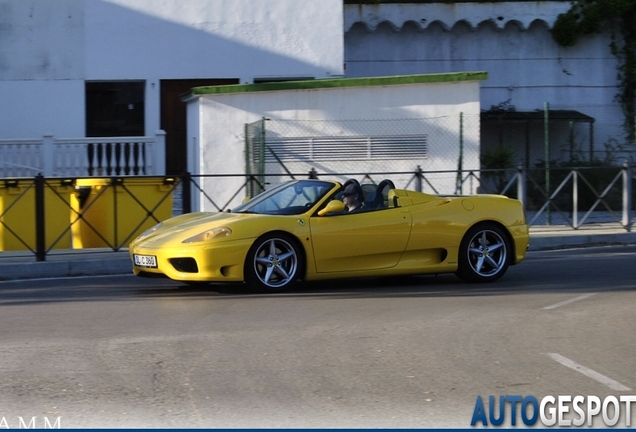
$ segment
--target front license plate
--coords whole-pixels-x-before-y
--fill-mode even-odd
[[[133,254],[134,260],[134,264],[139,267],[142,267],[157,268],[157,263],[156,256],[146,255],[139,255],[135,254],[134,256]]]

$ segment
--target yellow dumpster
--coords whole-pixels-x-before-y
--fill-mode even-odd
[[[25,250],[36,250],[36,188],[34,179],[26,178],[22,179],[6,179],[0,182],[0,251]],[[71,195],[74,191],[73,181],[65,179],[46,179],[44,185],[43,193],[44,205],[44,211],[45,249],[68,249],[71,245],[71,238],[68,215]]]
[[[94,178],[77,180],[75,193],[71,198],[71,218],[72,244],[74,249],[89,248],[109,248],[118,249],[127,246],[137,236],[160,221],[170,218],[172,213],[174,178],[148,178],[123,177],[119,178]]]

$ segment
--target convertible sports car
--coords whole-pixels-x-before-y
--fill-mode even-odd
[[[261,290],[276,291],[288,288],[297,281],[359,277],[422,274],[456,273],[463,280],[473,282],[488,282],[498,280],[511,265],[517,264],[524,259],[529,240],[529,231],[520,201],[497,195],[439,196],[395,188],[391,180],[385,180],[364,195],[363,212],[346,213],[342,198],[344,187],[353,182],[360,189],[359,183],[352,178],[343,184],[335,181],[315,180],[296,180],[283,183],[226,212],[202,212],[181,215],[162,222],[142,234],[131,243],[129,248],[135,274],[141,276],[166,276],[174,280],[189,283],[214,282],[246,282]]]

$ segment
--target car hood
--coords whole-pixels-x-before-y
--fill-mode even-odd
[[[232,226],[238,221],[261,216],[262,215],[221,212],[201,212],[182,215],[164,221],[161,227],[151,234],[133,241],[137,245],[142,244],[149,247],[164,245],[174,241],[179,243],[188,238],[209,229],[219,226]]]

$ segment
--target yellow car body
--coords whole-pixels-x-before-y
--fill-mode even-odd
[[[498,195],[438,196],[390,187],[376,192],[383,195],[380,205],[358,213],[343,213],[344,206],[339,199],[344,186],[336,181],[312,180],[289,181],[258,196],[230,212],[206,212],[186,214],[169,219],[152,228],[133,241],[129,248],[135,274],[141,276],[165,276],[176,281],[191,282],[247,282],[264,290],[286,289],[298,280],[315,280],[339,278],[423,274],[457,273],[464,280],[478,282],[494,281],[503,275],[508,267],[519,263],[524,259],[529,240],[529,234],[522,205],[519,201]]]

